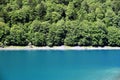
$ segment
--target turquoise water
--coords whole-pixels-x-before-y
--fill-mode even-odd
[[[75,50],[65,50],[67,51],[61,50],[40,50],[32,51],[28,50],[25,50],[21,51],[0,51],[0,80],[120,80],[120,50],[86,50],[88,51],[81,50],[83,51]]]

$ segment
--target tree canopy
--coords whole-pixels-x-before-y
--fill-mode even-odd
[[[9,47],[10,45],[17,46],[25,46],[31,43],[36,46],[59,46],[63,45],[72,46],[120,46],[120,1],[118,0],[0,0],[0,43],[4,44],[5,42]]]

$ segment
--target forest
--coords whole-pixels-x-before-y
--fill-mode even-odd
[[[49,47],[55,46],[59,46],[63,45],[70,46],[96,46],[94,47],[101,46],[101,47],[108,46],[120,46],[120,0],[0,0],[0,45],[13,46],[27,46],[30,42],[32,45],[39,46],[51,46]]]

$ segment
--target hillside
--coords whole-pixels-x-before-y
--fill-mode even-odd
[[[72,46],[120,46],[120,1],[118,0],[0,0],[0,45],[5,44],[3,45],[11,46],[9,45],[18,46],[25,46],[31,43],[36,46],[59,46],[63,45]]]

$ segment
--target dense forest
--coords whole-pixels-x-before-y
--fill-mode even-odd
[[[0,0],[0,45],[4,45],[11,46],[9,45],[18,46],[25,46],[31,43],[36,46],[59,46],[63,45],[72,46],[120,46],[120,0]]]

